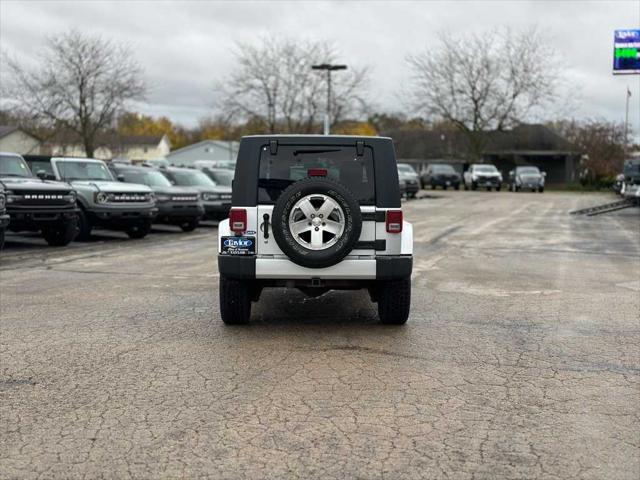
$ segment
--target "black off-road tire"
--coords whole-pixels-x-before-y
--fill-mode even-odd
[[[379,282],[377,292],[378,311],[381,324],[400,325],[406,323],[410,312],[411,296],[411,278],[408,277],[403,279]]]
[[[2,250],[4,246],[5,240],[5,229],[3,228],[1,229],[0,230],[0,250]]]
[[[538,191],[539,193],[543,193],[544,191],[544,187],[538,187]]]
[[[86,212],[81,208],[78,213],[77,224],[78,234],[77,232],[76,240],[84,241],[88,241],[90,239],[93,226]]]
[[[180,229],[181,228],[183,232],[190,232],[194,230],[198,227],[199,224],[199,220],[190,220],[192,221],[185,222],[180,225]]]
[[[501,191],[502,186],[500,185],[499,184],[496,188],[496,191]]]
[[[74,240],[78,234],[78,224],[76,218],[65,223],[62,223],[50,228],[45,229],[41,232],[43,237],[50,246],[66,246]]]
[[[245,281],[230,279],[221,274],[219,288],[219,300],[221,316],[223,322],[228,325],[240,325],[249,323],[251,311],[252,287],[250,283]]]
[[[332,266],[338,263],[352,251],[360,236],[362,227],[362,218],[359,204],[349,190],[343,185],[333,180],[313,177],[304,179],[294,183],[282,192],[275,204],[272,217],[272,224],[273,236],[276,242],[285,255],[293,262],[304,267],[313,268],[323,268]],[[304,247],[295,240],[289,229],[289,215],[294,206],[301,198],[314,194],[322,194],[330,197],[340,205],[344,214],[345,222],[344,230],[339,240],[332,246],[323,250],[312,250]]]
[[[473,191],[477,190],[477,184],[476,182],[472,182],[471,187],[471,188]]]
[[[129,227],[125,230],[130,239],[141,239],[145,237],[149,233],[151,229],[151,221],[145,220]]]
[[[455,184],[454,188],[456,189],[454,190],[459,190],[460,188],[460,184]]]

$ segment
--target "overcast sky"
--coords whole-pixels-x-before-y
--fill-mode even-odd
[[[369,65],[372,70],[370,96],[381,110],[394,112],[402,109],[398,96],[408,77],[404,56],[433,46],[440,30],[454,33],[481,32],[505,26],[518,30],[535,25],[541,28],[554,44],[563,63],[569,88],[566,94],[576,99],[575,117],[601,117],[623,122],[626,87],[633,91],[630,118],[637,133],[640,122],[640,76],[612,76],[613,30],[640,26],[640,0],[599,2],[575,1],[449,1],[360,1],[342,2],[320,1],[293,2],[135,1],[24,1],[0,0],[0,47],[5,53],[27,59],[35,57],[47,34],[62,32],[73,27],[129,43],[145,69],[151,89],[146,102],[137,108],[145,113],[168,116],[173,120],[188,126],[196,124],[198,119],[210,113],[214,99],[212,87],[216,79],[224,77],[234,66],[234,43],[256,41],[265,34],[280,34],[285,36],[329,40],[338,46],[343,62],[352,65]]]

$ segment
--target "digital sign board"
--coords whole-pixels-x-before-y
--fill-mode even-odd
[[[615,30],[614,35],[614,47],[613,74],[636,74],[640,73],[640,29],[624,29],[622,30]]]

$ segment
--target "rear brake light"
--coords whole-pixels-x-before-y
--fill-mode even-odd
[[[327,175],[327,169],[325,168],[311,168],[307,170],[307,173],[309,177],[326,177]]]
[[[403,214],[402,210],[388,210],[386,213],[386,231],[389,233],[401,233],[403,226]]]
[[[247,229],[247,211],[244,209],[231,209],[229,213],[229,220],[230,228],[234,233],[239,234],[244,233]]]

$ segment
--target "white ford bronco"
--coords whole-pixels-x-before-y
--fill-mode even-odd
[[[257,301],[264,287],[296,288],[310,296],[319,296],[331,290],[368,289],[373,302],[377,302],[380,321],[387,324],[405,324],[410,309],[413,242],[412,225],[403,219],[395,154],[391,138],[378,137],[300,135],[243,136],[240,145],[232,192],[232,206],[228,218],[219,224],[218,254],[220,307],[222,319],[226,324],[243,324],[249,321],[252,301]]]

